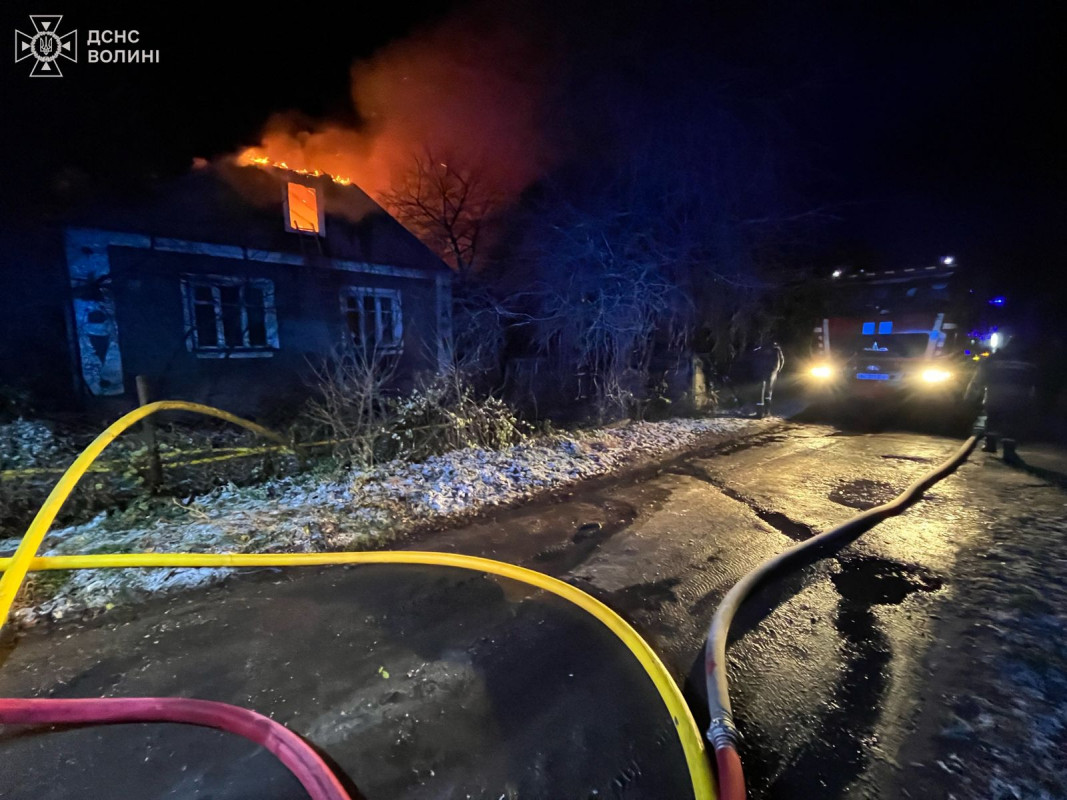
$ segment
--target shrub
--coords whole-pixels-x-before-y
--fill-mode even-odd
[[[386,354],[370,353],[356,349],[341,350],[314,369],[315,395],[307,402],[303,423],[314,430],[319,431],[332,440],[335,454],[344,461],[368,464],[375,460],[375,445],[389,416],[387,389],[396,371],[396,359]]]
[[[394,370],[391,363],[378,359],[344,357],[317,371],[319,384],[317,396],[309,402],[306,419],[335,442],[335,455],[345,462],[363,465],[399,458],[415,460],[465,447],[500,449],[524,438],[523,425],[509,406],[493,396],[478,397],[459,369],[436,376],[400,397],[387,395],[385,387]]]
[[[432,455],[467,447],[478,447],[486,449],[500,449],[520,441],[524,436],[523,427],[510,407],[495,397],[476,398],[470,386],[456,373],[438,377],[425,386],[394,402],[381,439],[380,457],[419,460]]]

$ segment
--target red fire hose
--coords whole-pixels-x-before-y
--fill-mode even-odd
[[[528,569],[489,559],[449,553],[407,551],[345,552],[320,553],[102,554],[75,556],[37,556],[37,552],[66,499],[95,460],[121,433],[154,413],[165,411],[193,412],[224,419],[284,443],[278,435],[218,409],[184,401],[158,401],[137,408],[110,425],[77,458],[50,493],[13,556],[0,559],[0,629],[6,621],[9,610],[28,572],[45,569],[307,566],[334,564],[417,564],[459,568],[499,576],[534,586],[571,602],[603,623],[632,652],[655,686],[672,718],[689,769],[696,800],[713,800],[715,796],[711,774],[699,731],[679,688],[655,652],[627,622],[598,600],[565,582]],[[329,767],[306,742],[280,725],[252,711],[221,703],[177,698],[104,699],[0,699],[0,724],[61,724],[158,721],[186,723],[221,729],[243,736],[267,748],[285,764],[315,800],[351,800]]]
[[[246,738],[268,749],[291,771],[313,800],[351,800],[332,770],[307,742],[281,724],[250,710],[219,702],[182,698],[30,699],[0,698],[0,725],[18,725],[155,722],[169,722],[189,724],[223,730]]]
[[[742,764],[736,747],[730,746],[715,749],[717,772],[717,782],[720,800],[744,800],[746,793]]]

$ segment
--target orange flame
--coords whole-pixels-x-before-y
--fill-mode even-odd
[[[371,58],[355,63],[351,71],[351,101],[359,122],[310,119],[294,111],[277,113],[265,122],[259,143],[236,154],[237,165],[288,170],[296,174],[327,176],[339,185],[355,184],[378,202],[388,203],[390,193],[403,185],[415,167],[416,159],[428,155],[478,175],[480,184],[493,196],[513,200],[532,182],[542,176],[553,157],[544,129],[544,80],[556,61],[543,51],[541,39],[532,39],[492,2],[475,0],[468,8],[379,49]]]
[[[259,147],[249,147],[238,154],[235,160],[239,166],[245,166],[270,167],[308,176],[317,177],[325,176],[335,183],[342,185],[350,185],[352,181],[351,177],[333,174],[317,169],[296,168],[289,165],[287,161],[273,160],[266,153],[264,149]]]

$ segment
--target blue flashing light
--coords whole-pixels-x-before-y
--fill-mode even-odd
[[[862,325],[862,335],[875,335],[875,322],[864,322]]]
[[[892,333],[893,324],[892,321],[883,321],[878,324],[878,334],[888,334]]]
[[[972,355],[972,351],[969,349],[968,349],[964,351],[964,354],[968,356]]]
[[[1001,296],[995,296],[989,300],[989,304],[996,306],[1001,306],[1005,305],[1006,301],[1005,297]]]

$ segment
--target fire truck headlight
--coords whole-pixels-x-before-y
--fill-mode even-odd
[[[819,365],[811,368],[809,372],[812,377],[822,380],[832,377],[833,373],[833,368],[828,365]]]
[[[927,369],[921,373],[922,381],[934,384],[943,383],[952,377],[952,373],[939,369]]]

